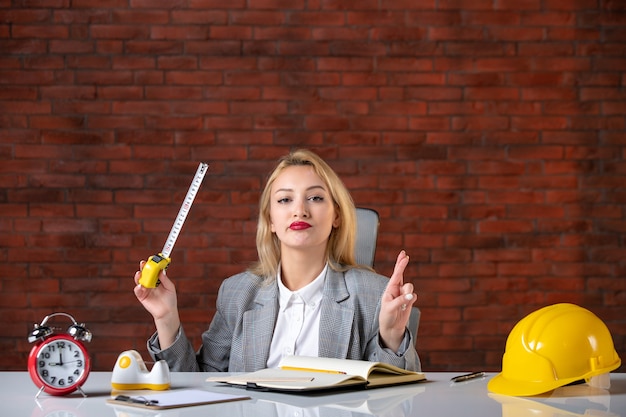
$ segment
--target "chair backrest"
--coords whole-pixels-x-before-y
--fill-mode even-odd
[[[411,331],[413,334],[414,340],[417,340],[417,335],[419,327],[421,315],[421,310],[417,307],[413,306],[410,313],[409,322],[407,326]]]
[[[356,208],[357,222],[357,226],[355,252],[355,256],[357,264],[373,267],[379,226],[379,215],[375,210],[366,208]]]
[[[357,221],[357,229],[356,236],[355,255],[357,264],[365,265],[373,267],[375,255],[377,238],[380,221],[378,212],[372,209],[356,207]],[[408,327],[413,335],[414,340],[416,340],[421,316],[421,311],[416,307],[412,307]]]

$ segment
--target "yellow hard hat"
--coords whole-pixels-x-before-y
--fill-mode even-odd
[[[574,382],[582,380],[588,381],[591,377],[607,373],[621,366],[621,361],[615,350],[611,335],[605,324],[594,314],[588,310],[573,304],[562,303],[548,306],[531,313],[517,323],[508,336],[502,362],[502,372],[489,381],[488,388],[493,393],[516,396],[530,396],[544,393]]]

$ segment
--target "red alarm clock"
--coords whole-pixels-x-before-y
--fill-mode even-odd
[[[43,391],[51,395],[66,395],[77,390],[84,396],[86,396],[81,387],[86,381],[90,371],[91,363],[89,354],[83,342],[90,342],[92,337],[91,332],[85,328],[84,324],[78,324],[71,315],[64,313],[54,313],[45,317],[40,325],[34,324],[34,330],[28,335],[28,341],[35,344],[31,350],[28,359],[28,370],[32,380],[39,389],[37,396]],[[55,334],[54,328],[45,325],[49,319],[60,315],[68,317],[72,322],[66,333]]]

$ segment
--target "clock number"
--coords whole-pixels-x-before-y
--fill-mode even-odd
[[[41,359],[38,363],[39,368],[44,368],[46,364],[46,362],[42,360]]]

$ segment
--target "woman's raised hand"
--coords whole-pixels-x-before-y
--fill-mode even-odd
[[[397,258],[393,273],[390,279],[385,291],[382,296],[379,320],[380,335],[385,346],[393,351],[397,351],[404,337],[405,330],[410,316],[412,305],[417,301],[417,296],[414,292],[413,284],[404,282],[403,273],[409,261],[409,257],[403,249],[399,254]]]
[[[174,342],[180,326],[180,321],[177,306],[177,297],[174,283],[171,281],[164,270],[160,271],[158,276],[160,283],[156,288],[146,288],[139,284],[139,280],[141,276],[141,272],[146,262],[141,260],[140,265],[140,270],[135,273],[134,278],[135,285],[134,290],[134,294],[144,307],[153,317],[157,330],[161,349],[166,349]]]

